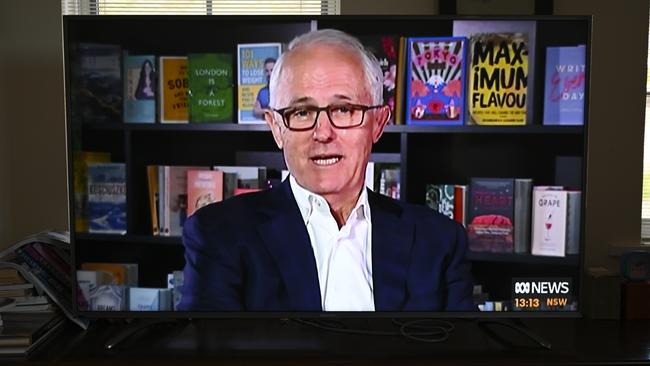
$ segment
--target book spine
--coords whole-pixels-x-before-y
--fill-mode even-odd
[[[29,257],[48,273],[50,275],[47,277],[53,277],[57,280],[62,284],[70,284],[70,279],[65,277],[63,273],[56,268],[55,268],[53,264],[47,261],[41,254],[36,251],[32,245],[28,245],[20,249]]]
[[[72,280],[70,275],[71,271],[69,264],[63,261],[58,254],[50,249],[50,248],[39,243],[34,243],[33,247],[43,258],[46,262],[51,264],[57,272],[61,274],[65,278],[66,282],[71,282]]]
[[[25,263],[30,269],[33,275],[45,285],[49,286],[50,290],[60,301],[64,302],[65,306],[71,307],[70,298],[71,289],[58,282],[53,276],[49,275],[47,270],[44,268],[25,251],[21,248],[16,253]]]
[[[514,252],[518,254],[525,254],[530,253],[530,230],[532,190],[532,180],[526,179],[515,179],[514,222]]]
[[[581,192],[577,191],[569,191],[567,194],[567,210],[566,239],[566,254],[574,255],[579,254],[580,239],[581,205]]]

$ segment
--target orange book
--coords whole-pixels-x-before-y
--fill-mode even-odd
[[[159,87],[160,95],[159,111],[161,123],[188,123],[188,61],[187,57],[167,56],[161,56],[159,63],[159,71],[160,75],[159,79],[160,85]]]
[[[219,202],[223,200],[223,172],[218,170],[214,171],[198,170],[188,170],[188,198],[187,217],[191,216],[195,211],[202,207],[214,202]]]
[[[104,271],[110,273],[113,277],[113,284],[116,285],[138,286],[138,269],[137,264],[129,263],[81,263],[81,270],[94,271]]]

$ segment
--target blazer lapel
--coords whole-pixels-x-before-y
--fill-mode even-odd
[[[405,222],[401,218],[402,208],[397,204],[369,190],[368,197],[371,210],[372,230],[372,257],[373,291],[376,311],[397,311],[401,310],[406,300],[406,281],[410,259],[410,253],[413,241],[413,225]]]
[[[284,280],[287,290],[291,309],[286,310],[303,311],[322,311],[319,282],[316,263],[307,230],[301,216],[287,178],[271,195],[271,204],[261,209],[269,218],[257,227]]]

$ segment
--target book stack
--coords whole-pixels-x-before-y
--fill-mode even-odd
[[[0,354],[25,354],[30,352],[63,325],[64,315],[83,328],[87,328],[88,322],[73,316],[71,298],[72,288],[69,237],[65,232],[42,232],[26,238],[0,252]]]

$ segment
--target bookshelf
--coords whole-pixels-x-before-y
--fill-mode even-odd
[[[280,168],[284,163],[266,124],[209,123],[195,124],[127,124],[119,120],[101,124],[90,121],[76,126],[71,119],[71,71],[70,46],[76,42],[117,44],[133,54],[178,55],[205,52],[226,52],[235,54],[238,43],[288,42],[295,36],[315,28],[337,28],[354,35],[390,34],[409,37],[451,36],[454,17],[386,16],[346,16],[324,17],[284,16],[273,17],[255,16],[195,16],[64,17],[69,157],[76,150],[111,152],[112,160],[127,163],[127,235],[75,233],[72,238],[76,251],[76,263],[91,261],[140,262],[142,287],[163,287],[166,273],[183,267],[183,248],[180,238],[151,236],[146,169],[146,165],[264,165]],[[546,126],[542,125],[545,47],[590,43],[590,21],[588,17],[545,17],[461,18],[465,20],[532,20],[536,22],[536,44],[533,97],[531,104],[533,118],[531,124],[524,126],[434,126],[390,125],[373,149],[371,161],[401,164],[401,198],[409,203],[424,204],[426,183],[469,184],[470,177],[503,177],[532,178],[536,185],[566,185],[569,181],[584,190],[584,161],[587,151],[587,126]],[[509,278],[522,274],[533,276],[559,275],[571,277],[577,284],[580,272],[580,255],[560,258],[512,254],[478,253],[469,252],[476,278],[493,278],[485,284],[491,293],[509,297]],[[559,167],[564,157],[573,158],[575,165]],[[233,90],[233,100],[237,101],[237,86]],[[69,206],[75,208],[72,193]],[[233,72],[237,70],[234,56]],[[75,219],[71,209],[71,223]]]

